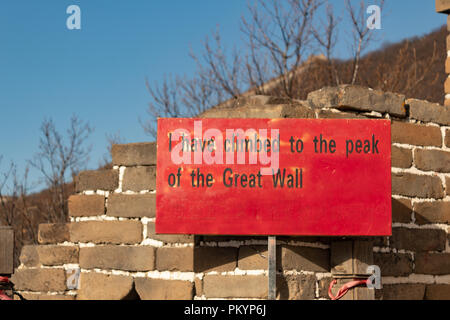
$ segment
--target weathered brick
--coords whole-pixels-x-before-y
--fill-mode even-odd
[[[164,242],[165,243],[194,243],[194,236],[192,235],[176,234],[156,234],[155,231],[155,226],[154,222],[148,222],[147,225],[147,238]]]
[[[38,231],[38,239],[39,243],[44,244],[55,244],[64,242],[70,240],[69,229],[68,224],[61,224],[57,223],[55,224],[52,223],[48,224],[39,224]]]
[[[433,103],[427,101],[414,99],[408,99],[405,104],[409,105],[410,117],[417,120],[425,122],[433,122],[439,124],[446,125],[450,125],[450,112],[449,108],[439,104]]]
[[[446,195],[450,195],[450,177],[446,177],[445,182],[446,180]]]
[[[194,271],[194,249],[191,247],[161,247],[157,248],[156,257],[156,269],[160,271],[177,271],[190,272]]]
[[[281,265],[284,270],[299,270],[308,271],[329,272],[330,268],[330,257],[329,250],[317,248],[294,246],[282,246],[281,251]]]
[[[431,202],[423,202],[415,203],[414,206],[415,215],[417,224],[442,223],[446,224],[450,223],[450,201],[435,201]]]
[[[218,271],[216,272],[234,271],[237,266],[237,255],[238,251],[237,248],[229,247],[194,247],[194,272],[203,272]]]
[[[29,293],[21,293],[22,296],[27,300],[74,300],[76,296],[72,295],[52,294],[32,293],[27,292]],[[18,296],[17,298],[15,297],[16,300],[19,300]]]
[[[450,129],[446,129],[445,132],[445,145],[446,147],[450,147]]]
[[[135,284],[136,290],[142,300],[189,300],[193,299],[194,289],[194,283],[189,281],[177,280],[169,280],[146,278],[135,278]]]
[[[156,189],[156,166],[142,166],[136,167],[126,168],[123,179],[122,188],[125,191],[129,190],[133,191],[152,190]]]
[[[446,173],[450,172],[450,152],[438,150],[432,150],[416,149],[414,153],[414,160],[415,166],[419,169],[426,171],[434,171]]]
[[[62,268],[48,268],[42,269],[38,268],[36,269],[17,269],[15,273],[11,279],[15,285],[15,290],[48,292],[53,291],[66,291],[66,279],[65,270]]]
[[[420,175],[408,173],[392,173],[392,193],[398,195],[423,198],[434,198],[438,199],[443,198],[444,192],[441,179],[437,176],[424,175]]]
[[[402,199],[392,198],[392,221],[395,222],[403,223],[407,223],[411,222],[411,218],[413,209],[412,208],[412,204],[411,200],[407,199]]]
[[[310,104],[317,108],[326,108],[349,109],[372,112],[370,111],[375,111],[383,113],[389,113],[396,116],[402,117],[406,117],[406,110],[404,106],[405,100],[405,96],[404,95],[374,90],[360,86],[348,85],[343,85],[338,87],[326,87],[316,91],[309,93],[307,99]]]
[[[233,276],[211,275],[205,275],[203,281],[203,287],[204,295],[209,298],[267,298],[268,290],[267,282],[268,280],[266,276],[261,275]]]
[[[142,240],[142,223],[139,221],[84,221],[80,222],[75,222],[70,224],[70,238],[72,242],[92,242],[96,243],[131,244],[140,243]]]
[[[82,272],[80,278],[80,287],[78,291],[77,298],[79,300],[117,300],[124,299],[133,291],[133,278],[130,276],[114,275],[92,272],[86,273]]]
[[[119,174],[118,170],[98,170],[96,171],[83,171],[79,173],[75,180],[76,191],[79,192],[87,190],[105,190],[112,191],[118,188],[119,178]]]
[[[67,264],[73,264],[78,263],[79,252],[79,248],[75,246],[42,245],[37,246],[37,251],[39,258],[40,264],[47,266],[53,266]]]
[[[20,257],[20,262],[25,266],[30,267],[34,267],[39,266],[39,256],[37,250],[38,245],[26,245],[22,247]]]
[[[105,212],[105,197],[101,195],[71,195],[68,200],[68,205],[69,215],[74,217],[89,216],[94,216],[103,215]]]
[[[108,201],[107,215],[117,217],[155,217],[156,207],[156,194],[141,194],[137,195],[119,194],[113,194],[109,196]]]
[[[196,277],[194,281],[195,289],[195,296],[200,297],[203,295],[203,279],[198,278]]]
[[[290,104],[268,105],[255,105],[229,108],[219,107],[209,109],[202,113],[199,117],[204,118],[315,118],[315,113],[309,106],[299,103],[292,103]]]
[[[368,118],[364,116],[357,113],[343,112],[338,112],[328,109],[322,109],[318,111],[318,118],[322,119],[365,119]]]
[[[112,145],[111,153],[112,155],[112,161],[113,165],[126,166],[149,165],[156,165],[156,154],[157,149],[156,142],[151,142],[149,143],[142,143],[120,144],[116,144]]]
[[[425,295],[425,299],[428,300],[450,300],[450,284],[428,284],[426,287]]]
[[[425,296],[425,284],[387,284],[382,287],[382,294],[383,300],[423,300]]]
[[[329,287],[333,279],[334,278],[326,276],[328,277],[322,277],[318,282],[318,290],[319,298],[321,298],[330,299],[328,293]]]
[[[412,165],[413,160],[412,153],[411,149],[397,147],[392,145],[391,150],[391,159],[392,167],[403,168],[410,168]]]
[[[439,229],[428,229],[406,228],[400,227],[402,228],[392,228],[392,236],[390,239],[390,246],[397,249],[402,249],[414,251],[440,251],[445,250],[446,240],[446,231]]]
[[[80,259],[79,263],[81,268],[86,269],[92,269],[96,268],[103,269],[121,270],[128,271],[149,271],[154,270],[155,262],[155,248],[148,246],[115,246],[108,245],[104,246],[84,247],[80,248]]]
[[[426,274],[441,275],[450,274],[450,253],[417,253],[415,256],[415,273],[422,274]]]
[[[277,276],[277,299],[282,300],[313,300],[315,297],[315,289],[316,279],[314,275],[297,274],[299,275],[295,275]]]
[[[450,1],[448,0],[436,0],[435,2],[435,6],[436,12],[445,13],[450,13]]]
[[[450,93],[450,77],[449,77],[445,80],[444,85],[444,91],[446,94]]]
[[[411,255],[407,254],[383,253],[374,253],[374,264],[380,267],[382,276],[407,276],[413,272],[413,263]]]
[[[285,97],[265,95],[250,95],[248,96],[241,96],[236,99],[234,103],[234,107],[249,106],[254,106],[273,105],[286,104],[293,103],[295,100]]]
[[[268,264],[268,255],[267,246],[240,246],[238,254],[238,268],[242,270],[267,270]]]
[[[435,126],[429,126],[398,121],[392,121],[391,128],[391,136],[392,142],[406,144],[421,146],[431,146],[442,147],[442,137],[441,132],[439,127]]]

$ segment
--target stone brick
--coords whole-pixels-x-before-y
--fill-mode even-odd
[[[392,145],[391,150],[391,159],[392,167],[403,168],[410,168],[412,165],[413,160],[412,153],[411,149],[397,147]]]
[[[92,242],[96,243],[131,244],[140,243],[142,240],[142,223],[139,221],[84,221],[80,222],[75,222],[70,224],[70,238],[72,242]]]
[[[234,271],[237,266],[237,255],[238,251],[237,248],[229,247],[194,247],[194,272],[206,272],[215,271],[219,272]]]
[[[436,12],[445,13],[450,13],[450,0],[435,0],[435,4]]]
[[[398,121],[392,121],[391,128],[391,136],[392,142],[397,143],[407,144],[421,146],[431,146],[442,147],[442,136],[440,128],[436,126],[429,126]]]
[[[319,298],[321,298],[330,299],[328,293],[329,287],[331,283],[332,279],[333,281],[332,277],[322,277],[318,282],[318,290]]]
[[[444,91],[446,94],[450,93],[450,77],[449,77],[445,80],[444,85]]]
[[[105,211],[105,197],[101,195],[71,195],[68,200],[68,205],[69,215],[74,217],[89,216],[95,216],[104,215]]]
[[[195,296],[200,297],[203,295],[203,279],[201,279],[196,277],[194,281],[195,287]]]
[[[440,223],[446,224],[450,223],[450,201],[435,201],[431,202],[423,202],[415,203],[414,207],[416,222],[417,224]]]
[[[380,267],[382,276],[407,276],[413,272],[413,263],[411,255],[407,254],[385,253],[374,253],[374,265],[378,265]]]
[[[287,97],[272,96],[268,95],[250,95],[248,96],[241,96],[237,98],[234,104],[234,107],[251,106],[275,105],[283,104],[287,104],[295,102],[296,101]]]
[[[49,268],[41,269],[37,269],[17,269],[11,280],[15,285],[15,290],[30,291],[48,292],[53,291],[66,291],[66,281],[65,270],[62,268]]]
[[[419,175],[408,173],[392,173],[392,193],[398,195],[423,198],[434,198],[438,199],[443,198],[444,192],[441,179],[437,176],[423,175]]]
[[[39,258],[40,264],[47,266],[54,266],[66,264],[74,264],[78,263],[79,253],[79,248],[75,246],[42,245],[37,247],[37,251]]]
[[[382,287],[382,294],[383,300],[423,300],[425,296],[425,284],[387,284]]]
[[[281,118],[315,118],[315,113],[309,106],[299,103],[293,103],[291,104],[267,105],[257,105],[237,107],[230,108],[218,107],[209,109],[202,113],[199,117],[204,118],[270,118],[274,119]]]
[[[165,243],[194,243],[194,236],[192,235],[176,234],[156,234],[155,231],[155,227],[154,222],[150,222],[148,223],[147,224],[147,238],[164,242]]]
[[[39,243],[44,244],[55,244],[64,242],[70,240],[69,229],[68,224],[57,224],[59,223],[54,224],[39,224],[38,231],[38,239]]]
[[[108,199],[107,215],[117,217],[147,217],[151,218],[155,217],[156,209],[156,194],[141,194],[137,195],[119,194],[111,194]]]
[[[450,300],[450,284],[430,284],[426,286],[425,297],[426,300]]]
[[[190,272],[194,271],[194,249],[191,247],[161,247],[157,248],[156,255],[156,269],[160,271],[175,271]]]
[[[450,125],[450,109],[442,105],[436,103],[432,103],[427,101],[414,99],[407,99],[406,102],[410,109],[410,117],[417,120],[425,122],[433,122],[439,124],[446,125]]]
[[[299,275],[295,275],[277,276],[277,299],[282,300],[311,300],[315,299],[316,279],[314,275],[297,274]]]
[[[34,267],[39,266],[39,256],[37,250],[38,245],[24,245],[21,250],[20,258],[19,258],[21,263],[25,266],[28,267]]]
[[[445,250],[446,240],[446,231],[439,229],[430,229],[404,228],[392,228],[392,236],[390,239],[390,246],[397,249],[402,249],[414,251],[440,251]]]
[[[96,171],[83,171],[79,173],[75,180],[76,190],[78,192],[89,190],[103,190],[112,191],[118,188],[119,178],[119,174],[118,170],[98,170]]]
[[[450,195],[450,177],[446,177],[445,182],[446,180],[446,195]]]
[[[240,246],[238,254],[238,268],[241,270],[267,270],[268,266],[268,253],[267,246]]]
[[[156,189],[156,166],[141,166],[137,167],[126,168],[125,171],[122,184],[122,189],[125,191],[129,190],[133,191],[152,190]]]
[[[194,283],[189,281],[177,280],[169,280],[146,278],[135,278],[135,284],[136,290],[142,300],[189,300],[193,299],[194,289]]]
[[[449,148],[450,148],[450,129],[446,129],[445,132],[445,146]]]
[[[420,274],[424,274],[443,275],[450,274],[450,253],[417,253],[415,256],[415,273]]]
[[[27,300],[58,300],[56,301],[63,300],[74,300],[76,296],[72,295],[52,294],[31,293],[30,293],[21,293],[22,296]],[[16,301],[20,299],[15,297]]]
[[[154,270],[155,260],[155,248],[148,246],[115,246],[107,245],[105,246],[83,247],[80,250],[80,267],[84,269],[89,269],[100,268],[98,269],[133,271],[135,272],[142,271],[149,271]]]
[[[329,272],[330,268],[330,255],[329,250],[317,248],[294,246],[287,246],[283,245],[281,249],[281,265],[284,270],[301,270],[306,271]]]
[[[100,273],[91,272],[87,273],[82,272],[80,279],[80,286],[77,297],[78,300],[117,300],[124,299],[133,291],[133,279],[131,276],[115,275],[111,275]]]
[[[364,116],[357,113],[343,112],[339,112],[333,111],[329,109],[322,109],[318,111],[318,118],[329,119],[365,119],[368,118]]]
[[[411,222],[411,218],[413,209],[412,208],[412,204],[411,200],[407,199],[398,199],[392,198],[392,221],[395,222],[403,223],[407,223]]]
[[[156,165],[156,155],[157,147],[156,142],[151,142],[149,143],[142,143],[120,144],[116,144],[112,145],[111,153],[112,155],[112,161],[113,165],[124,166],[151,165]]]
[[[266,299],[268,292],[268,285],[267,287],[268,280],[266,276],[261,275],[251,276],[253,275],[241,276],[233,276],[211,275],[204,275],[203,284],[204,295],[209,298],[257,298]]]
[[[450,172],[450,152],[438,150],[432,150],[416,149],[414,153],[414,158],[415,166],[419,169],[425,171],[434,171],[446,173]]]
[[[404,106],[405,100],[405,96],[403,95],[375,90],[359,86],[349,85],[344,85],[337,87],[326,87],[308,94],[307,98],[308,102],[316,108],[327,108],[346,109],[372,112],[370,111],[375,111],[383,113],[389,113],[396,116],[402,117],[406,117],[406,110]]]

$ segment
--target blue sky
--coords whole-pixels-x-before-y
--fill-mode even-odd
[[[246,0],[125,0],[40,0],[0,0],[0,138],[0,155],[5,156],[0,166],[0,172],[4,171],[9,160],[15,161],[21,170],[37,150],[39,139],[39,129],[42,119],[52,117],[60,131],[66,130],[71,115],[75,113],[83,120],[87,120],[95,129],[89,141],[93,148],[89,168],[95,169],[106,151],[107,142],[105,136],[119,132],[126,142],[150,141],[138,122],[139,117],[146,119],[146,108],[150,99],[145,86],[146,77],[151,82],[162,80],[165,75],[191,75],[196,68],[189,56],[190,47],[195,52],[200,52],[202,40],[219,26],[225,45],[231,46],[240,42],[239,22],[246,9]],[[395,42],[404,38],[427,33],[446,23],[446,16],[435,13],[434,0],[387,0],[382,15],[382,30],[377,31],[380,41],[370,49],[374,49],[384,42]],[[66,26],[66,9],[71,3],[81,7],[81,30],[68,30]],[[348,44],[342,40],[337,47],[337,54],[341,57],[348,57]],[[337,14],[343,11],[343,0],[331,1]],[[348,32],[348,24],[344,21],[340,28],[343,40]],[[31,170],[30,178],[35,181],[39,175]]]

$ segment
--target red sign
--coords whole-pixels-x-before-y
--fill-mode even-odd
[[[158,119],[157,160],[156,232],[172,234],[257,235],[383,236],[391,235],[391,141],[389,120],[295,119],[171,119]]]

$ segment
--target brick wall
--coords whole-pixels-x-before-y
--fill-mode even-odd
[[[70,223],[64,225],[52,224],[39,225],[39,245],[23,247],[20,264],[13,277],[16,286],[27,299],[187,299],[238,298],[267,299],[267,237],[166,235],[154,234],[155,207],[156,143],[123,144],[112,147],[113,170],[80,172],[76,180],[77,194],[69,198]],[[403,95],[381,92],[354,86],[342,86],[337,88],[326,88],[309,94],[307,101],[296,101],[264,96],[247,97],[237,100],[234,106],[218,107],[206,111],[201,117],[302,118],[384,118],[392,120],[392,175],[393,237],[368,239],[373,243],[373,262],[381,267],[383,288],[375,293],[376,299],[450,299],[450,108],[420,100],[406,100]],[[277,299],[327,299],[327,290],[332,277],[331,242],[340,239],[325,237],[277,237],[278,262]],[[78,289],[68,290],[66,281],[71,269],[80,268],[81,274]]]

